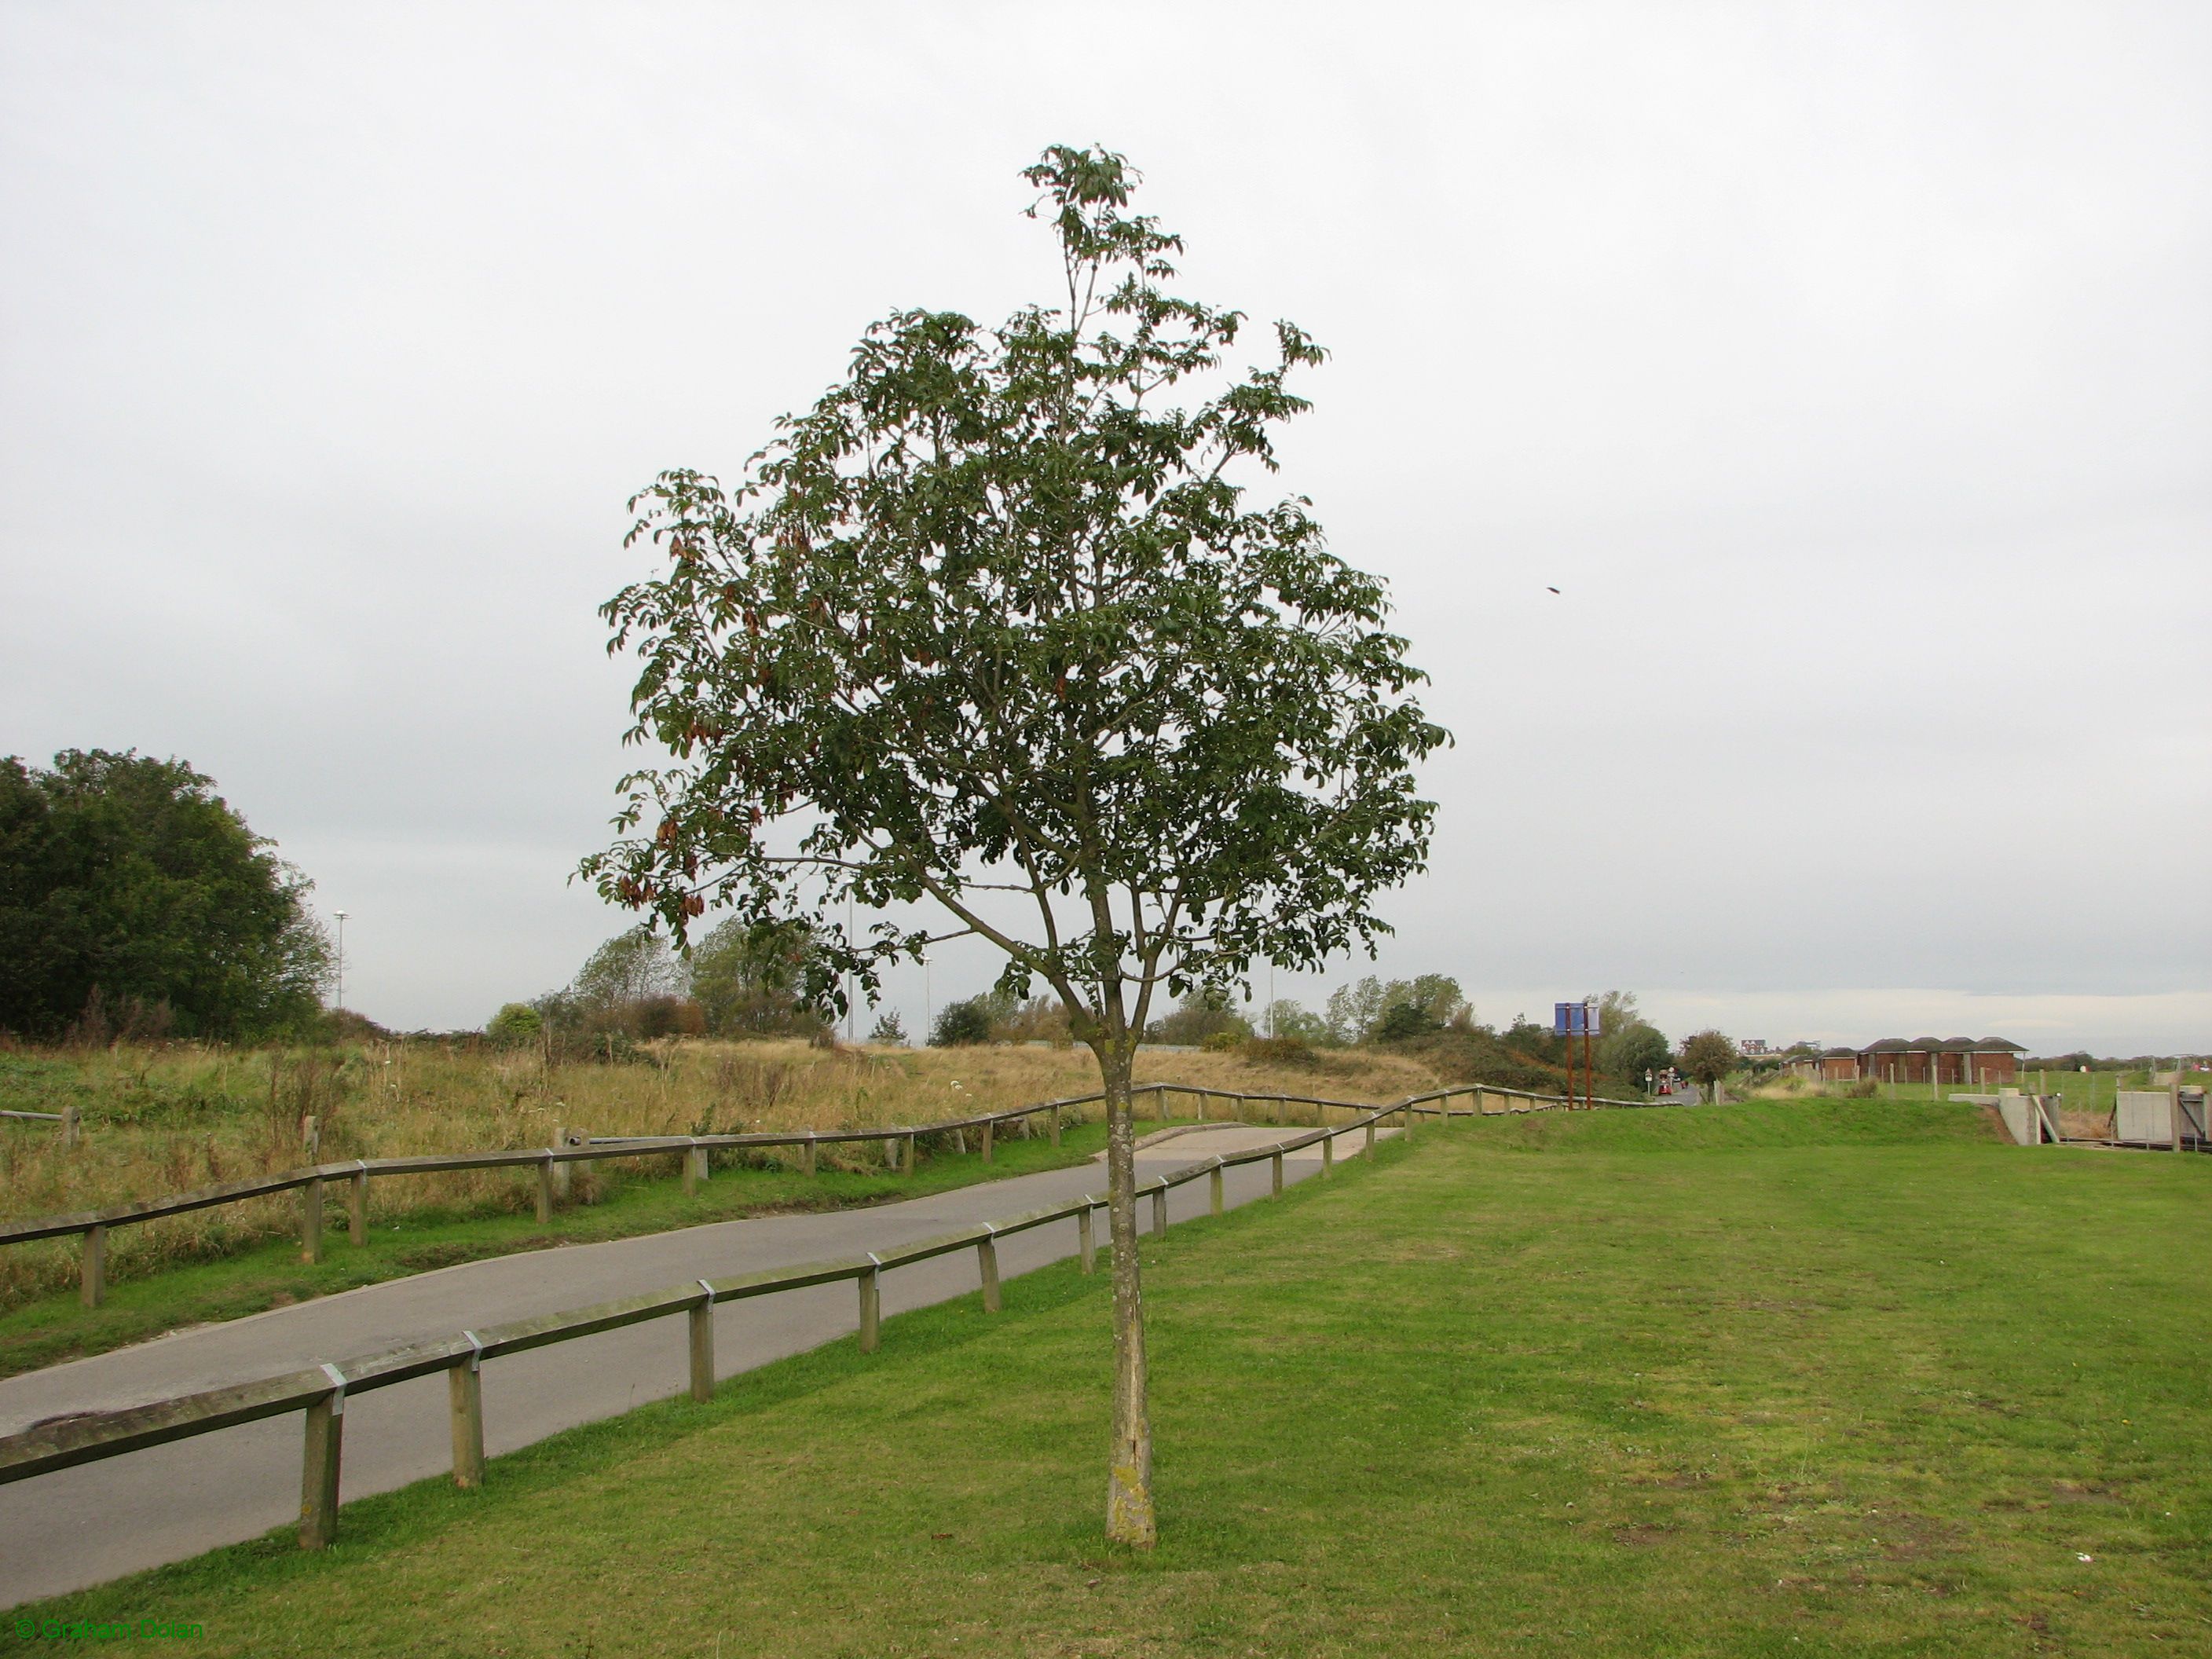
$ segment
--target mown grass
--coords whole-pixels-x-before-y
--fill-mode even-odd
[[[1000,1141],[989,1166],[977,1152],[927,1158],[912,1177],[883,1170],[822,1170],[813,1178],[781,1166],[719,1168],[695,1195],[685,1195],[677,1176],[632,1177],[608,1186],[599,1201],[557,1209],[550,1225],[538,1224],[533,1213],[488,1215],[422,1207],[372,1226],[360,1247],[349,1243],[343,1209],[336,1201],[326,1212],[325,1260],[312,1267],[302,1262],[296,1241],[263,1244],[210,1261],[180,1267],[115,1287],[100,1308],[87,1310],[69,1292],[51,1295],[0,1313],[0,1376],[13,1375],[72,1358],[110,1350],[176,1328],[236,1318],[307,1299],[462,1262],[560,1246],[623,1238],[750,1216],[885,1203],[1086,1161],[1105,1146],[1103,1123],[1067,1127],[1058,1149],[1043,1135]]]
[[[1141,1557],[1100,1543],[1108,1345],[1104,1283],[1055,1268],[1010,1282],[1005,1316],[987,1321],[972,1297],[890,1322],[878,1357],[842,1342],[727,1382],[711,1404],[656,1406],[498,1460],[479,1494],[431,1483],[347,1507],[335,1550],[305,1557],[283,1534],[30,1610],[24,1618],[196,1620],[210,1654],[829,1655],[2121,1655],[2203,1652],[2212,1644],[2212,1490],[2197,1240],[2212,1172],[2206,1160],[2008,1148],[1971,1110],[1863,1102],[1504,1120],[1444,1132],[1146,1247],[1162,1544]]]
[[[457,1048],[434,1042],[372,1043],[327,1050],[240,1050],[181,1044],[40,1052],[0,1048],[0,1106],[50,1112],[74,1104],[85,1123],[82,1146],[66,1151],[50,1127],[0,1121],[0,1219],[70,1212],[288,1170],[310,1161],[301,1141],[303,1118],[318,1119],[319,1161],[548,1146],[563,1128],[616,1135],[862,1128],[939,1122],[1095,1091],[1098,1071],[1088,1050],[1012,1048],[915,1050],[884,1048],[821,1049],[797,1042],[672,1041],[649,1046],[635,1063],[553,1061],[538,1049]],[[1310,1069],[1252,1062],[1236,1054],[1139,1053],[1139,1079],[1382,1100],[1432,1086],[1431,1071],[1405,1056],[1364,1051],[1318,1057]],[[286,1194],[114,1230],[108,1240],[109,1279],[118,1285],[188,1264],[217,1261],[293,1234],[299,1200]],[[446,1218],[514,1219],[531,1213],[534,1182],[527,1171],[472,1170],[372,1182],[371,1216],[378,1229]],[[0,1249],[0,1310],[68,1291],[78,1269],[74,1240]],[[864,1176],[884,1169],[880,1143],[822,1149],[823,1167]],[[629,1179],[623,1164],[602,1164],[601,1182],[611,1191]],[[797,1151],[771,1157],[795,1168]]]

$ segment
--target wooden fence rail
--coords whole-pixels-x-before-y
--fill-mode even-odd
[[[483,1480],[481,1366],[485,1360],[681,1314],[686,1316],[690,1395],[704,1401],[714,1387],[711,1310],[719,1304],[848,1280],[857,1285],[860,1348],[871,1352],[878,1347],[881,1277],[885,1271],[974,1249],[987,1312],[999,1312],[998,1241],[1073,1218],[1079,1225],[1081,1271],[1095,1270],[1094,1214],[1107,1204],[1104,1194],[1091,1194],[997,1222],[983,1223],[881,1252],[712,1279],[457,1334],[123,1410],[68,1417],[0,1439],[0,1485],[299,1411],[305,1414],[299,1541],[303,1548],[323,1548],[335,1537],[345,1398],[441,1371],[448,1375],[455,1482],[467,1486]],[[1282,1192],[1284,1156],[1319,1142],[1324,1176],[1334,1169],[1335,1139],[1356,1133],[1371,1156],[1376,1124],[1395,1118],[1409,1135],[1418,1117],[1491,1115],[1490,1098],[1526,1103],[1504,1110],[1554,1109],[1566,1101],[1517,1091],[1462,1086],[1379,1106],[1296,1096],[1232,1097],[1218,1091],[1183,1091],[1226,1098],[1314,1109],[1316,1128],[1260,1147],[1206,1158],[1138,1187],[1153,1200],[1153,1231],[1167,1231],[1166,1194],[1171,1188],[1204,1178],[1210,1185],[1209,1213],[1221,1213],[1224,1171],[1268,1161],[1273,1194]],[[698,1137],[698,1142],[759,1145],[762,1137]],[[458,1167],[443,1160],[385,1160],[388,1164]],[[1350,1121],[1332,1127],[1325,1120],[1332,1109],[1351,1113]],[[658,1143],[659,1151],[694,1144],[688,1136]],[[1467,1112],[1451,1103],[1463,1095],[1473,1098]],[[1051,1110],[1077,1103],[1056,1102],[1028,1112]],[[514,1163],[511,1154],[475,1155]],[[992,1114],[994,1122],[1027,1114]]]
[[[884,1128],[629,1138],[587,1138],[557,1146],[354,1160],[319,1164],[164,1197],[67,1213],[0,1223],[0,1246],[74,1236],[80,1240],[80,1301],[88,1308],[104,1301],[108,1230],[296,1190],[301,1193],[301,1258],[311,1264],[322,1260],[325,1188],[342,1182],[347,1189],[349,1237],[356,1246],[366,1243],[368,1182],[377,1178],[496,1168],[534,1168],[538,1219],[547,1223],[566,1192],[568,1166],[610,1158],[681,1156],[686,1191],[708,1176],[708,1158],[712,1151],[799,1148],[805,1174],[815,1173],[818,1146],[884,1142],[895,1165],[911,1176],[917,1170],[920,1138],[978,1130],[984,1162],[992,1162],[995,1126],[1048,1116],[1052,1140],[1058,1145],[1065,1115],[1103,1101],[1096,1093],[941,1122]],[[1142,1085],[1135,1093],[1153,1096],[1156,1114],[1164,1121],[1173,1093],[1195,1097],[1201,1122],[1209,1101],[1232,1103],[1229,1115],[1243,1121],[1255,1106],[1271,1109],[1279,1124],[1290,1107],[1358,1111],[1371,1109],[1364,1103],[1275,1094],[1243,1094],[1185,1085]],[[1470,1094],[1558,1106],[1563,1098],[1468,1085],[1420,1098],[1430,1101]],[[57,1115],[67,1146],[76,1143],[76,1112]],[[1638,1106],[1652,1103],[1601,1100],[1607,1106]]]

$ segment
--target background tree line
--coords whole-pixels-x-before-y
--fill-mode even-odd
[[[334,959],[330,939],[307,904],[312,884],[216,793],[215,781],[183,761],[101,750],[65,750],[45,769],[11,756],[0,760],[0,1030],[38,1040],[181,1036],[246,1041],[313,1033],[325,1020],[320,1000]]]

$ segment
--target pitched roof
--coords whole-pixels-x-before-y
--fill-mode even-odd
[[[1862,1055],[1875,1054],[1952,1052],[1973,1053],[2011,1052],[2026,1053],[2024,1046],[2002,1038],[1980,1039],[1921,1037],[1913,1039],[1884,1038],[1856,1051],[1837,1049],[1836,1054],[1855,1052]]]

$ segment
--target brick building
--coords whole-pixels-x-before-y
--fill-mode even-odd
[[[1787,1068],[1793,1074],[1823,1082],[1878,1081],[1967,1087],[2009,1085],[2016,1081],[2022,1046],[2002,1038],[1923,1038],[1912,1039],[1885,1038],[1863,1048],[1832,1048],[1815,1054],[1793,1057]]]

